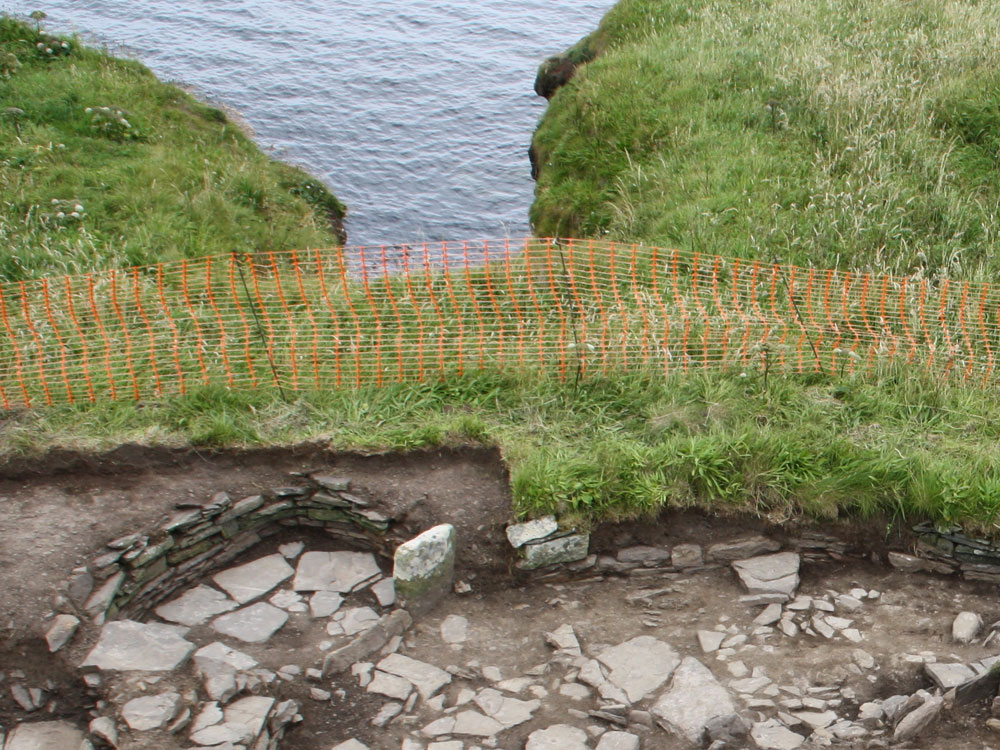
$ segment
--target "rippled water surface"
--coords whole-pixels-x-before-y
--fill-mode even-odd
[[[0,10],[25,15],[40,7],[48,14],[47,27],[59,31],[73,30],[139,57],[163,78],[192,85],[214,100],[238,108],[256,131],[258,141],[280,158],[302,165],[325,180],[349,207],[347,227],[351,244],[525,235],[533,188],[527,156],[530,137],[545,104],[532,90],[537,63],[593,30],[612,0],[101,0],[0,0]]]

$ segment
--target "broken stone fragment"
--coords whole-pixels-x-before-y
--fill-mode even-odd
[[[763,722],[759,722],[752,725],[750,735],[759,750],[793,750],[805,743],[805,737],[790,730],[775,718]]]
[[[122,709],[122,717],[131,729],[138,731],[146,731],[161,728],[173,719],[181,707],[181,698],[179,694],[172,691],[153,696],[144,696],[132,699],[125,704]]]
[[[79,619],[72,615],[62,614],[55,617],[51,626],[45,635],[50,653],[54,653],[58,651],[73,637],[80,623]]]
[[[597,657],[600,662],[610,670],[608,680],[614,685],[624,691],[630,703],[636,703],[666,682],[681,662],[675,650],[668,644],[649,636],[640,636],[604,650]]]
[[[696,634],[703,653],[711,653],[716,651],[720,648],[722,643],[728,636],[727,632],[700,630]]]
[[[779,594],[791,599],[799,583],[800,556],[796,553],[786,552],[735,561],[731,565],[750,594]]]
[[[586,558],[589,553],[590,534],[572,534],[545,541],[529,543],[521,548],[522,558],[518,565],[520,569],[529,570],[556,564],[575,562]]]
[[[452,678],[449,673],[434,666],[399,654],[390,654],[377,663],[377,669],[406,679],[416,687],[422,699],[426,700],[433,696],[441,688],[451,682]]]
[[[736,708],[729,693],[703,664],[693,657],[686,657],[674,671],[670,688],[660,696],[650,711],[661,725],[670,730],[685,737],[694,744],[700,744],[708,722],[714,718],[734,713]]]
[[[780,550],[781,546],[778,542],[758,535],[716,544],[709,547],[707,551],[707,559],[714,561],[729,562],[751,558]]]
[[[510,544],[516,549],[529,542],[540,541],[554,533],[558,530],[558,524],[554,516],[550,515],[523,523],[509,525],[506,529],[506,535]]]
[[[893,735],[893,741],[899,743],[918,737],[940,714],[944,703],[943,699],[939,697],[931,697],[921,705],[903,718],[897,725]]]
[[[442,622],[440,626],[440,631],[442,639],[445,643],[456,645],[464,643],[467,639],[468,635],[468,622],[466,618],[461,616],[452,614],[447,616]]]
[[[420,602],[420,607],[427,607],[452,590],[455,559],[455,530],[451,524],[443,524],[434,527],[399,546],[395,552],[393,576],[397,595],[407,602]]]
[[[943,663],[924,663],[924,672],[930,677],[939,688],[946,691],[975,679],[975,672],[968,666],[958,663],[947,664]]]
[[[544,637],[547,644],[558,651],[568,653],[572,655],[581,655],[582,651],[574,630],[572,626],[568,624],[564,624],[552,632],[545,633]]]
[[[701,546],[696,544],[681,544],[674,547],[671,556],[671,563],[675,568],[682,569],[700,566],[703,562],[703,554]]]
[[[100,744],[105,744],[113,748],[117,748],[119,735],[117,727],[114,721],[108,717],[103,716],[95,718],[89,723],[88,730],[91,735],[99,739]]]
[[[588,750],[587,735],[583,730],[564,724],[557,724],[533,732],[529,735],[524,750]]]
[[[966,611],[960,613],[955,619],[952,626],[952,637],[957,643],[968,644],[973,640],[983,627],[983,622],[980,616],[975,613]]]
[[[67,722],[58,721],[23,723],[16,725],[7,738],[5,750],[93,750],[93,746],[86,738],[83,732]]]

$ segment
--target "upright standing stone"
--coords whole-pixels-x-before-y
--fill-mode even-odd
[[[393,576],[397,595],[410,605],[418,600],[421,606],[428,606],[451,590],[453,583],[455,555],[455,530],[451,524],[443,524],[432,528],[399,546],[395,552]]]

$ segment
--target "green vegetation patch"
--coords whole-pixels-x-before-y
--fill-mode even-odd
[[[717,0],[708,3],[671,0],[620,0],[583,46],[601,51],[555,94],[533,140],[539,177],[531,219],[540,236],[600,236],[720,254],[830,267],[874,269],[933,277],[993,277],[1000,268],[997,228],[1000,211],[1000,51],[994,30],[1000,26],[1000,5],[960,0]]]
[[[525,374],[480,373],[420,384],[408,383],[356,390],[290,393],[286,402],[272,389],[239,392],[205,388],[159,404],[116,403],[46,409],[8,415],[2,432],[5,455],[33,455],[53,446],[100,451],[128,441],[218,448],[318,441],[341,450],[406,450],[469,443],[499,447],[511,471],[515,514],[528,517],[553,512],[586,522],[654,515],[665,508],[700,508],[713,513],[748,513],[780,522],[797,516],[817,520],[870,518],[906,522],[928,519],[988,532],[1000,521],[1000,394],[952,386],[903,370],[887,370],[867,378],[823,375],[772,377],[738,370],[663,378],[624,373],[586,379],[577,384]]]
[[[0,247],[0,280],[11,280],[231,252],[245,252],[337,246],[344,207],[317,180],[301,170],[271,160],[220,110],[201,103],[175,86],[162,83],[143,65],[83,46],[76,38],[57,37],[9,17],[0,16]]]

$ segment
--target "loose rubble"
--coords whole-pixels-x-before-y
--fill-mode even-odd
[[[881,747],[921,741],[952,708],[996,697],[1000,675],[986,646],[1000,631],[1000,623],[985,628],[981,613],[961,611],[940,638],[978,656],[966,660],[943,649],[886,655],[866,649],[873,611],[891,613],[902,605],[859,582],[838,589],[800,588],[802,563],[843,554],[842,544],[820,534],[803,535],[792,552],[766,537],[753,536],[712,544],[624,545],[613,554],[591,553],[589,536],[563,527],[552,517],[506,528],[521,571],[533,571],[552,590],[543,610],[565,618],[537,628],[504,664],[481,661],[496,645],[491,624],[466,611],[438,615],[429,605],[452,592],[456,533],[446,524],[397,546],[392,576],[372,551],[317,549],[311,541],[285,543],[239,564],[187,578],[173,552],[199,545],[198,534],[236,538],[242,519],[306,517],[323,529],[350,516],[359,528],[388,527],[388,521],[351,494],[347,478],[313,474],[307,488],[291,487],[236,501],[220,492],[207,504],[181,510],[155,534],[138,533],[117,539],[89,566],[75,570],[66,592],[90,621],[65,613],[54,616],[44,632],[51,652],[66,649],[82,626],[99,625],[98,640],[78,664],[92,692],[106,691],[84,730],[66,722],[28,720],[0,731],[2,750],[122,747],[141,737],[145,747],[277,750],[284,736],[309,710],[335,710],[350,695],[363,695],[372,709],[357,720],[357,736],[335,738],[334,750],[390,747],[405,750],[479,750],[486,747],[520,747],[529,750],[652,750],[661,746],[726,748]],[[604,585],[610,576],[625,579],[623,598],[634,614],[615,631],[592,634],[571,586]],[[702,573],[728,579],[730,608],[714,624],[681,605]],[[836,668],[815,674],[789,671],[779,655],[802,644],[836,647],[847,657]],[[46,687],[13,672],[3,685],[27,716],[43,717],[54,705]],[[874,694],[874,687],[889,668],[906,668],[926,688],[891,696]],[[917,555],[891,554],[895,568],[930,570],[928,531]],[[279,697],[284,685],[301,687],[306,705]],[[416,629],[406,606],[424,605]],[[246,550],[260,535],[236,542],[238,553]],[[543,612],[538,601],[527,619],[529,624]],[[213,545],[212,562],[226,559]],[[573,574],[587,583],[565,584]]]

